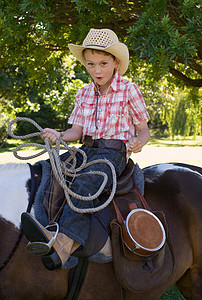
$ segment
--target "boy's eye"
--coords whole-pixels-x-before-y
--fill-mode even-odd
[[[89,66],[93,66],[93,63],[88,62],[90,63],[86,64]]]
[[[107,65],[107,62],[102,62],[102,65]]]

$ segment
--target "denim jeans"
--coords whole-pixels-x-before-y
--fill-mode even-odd
[[[60,231],[67,235],[69,237],[83,245],[84,245],[87,240],[89,231],[90,221],[90,213],[80,213],[76,212],[69,207],[68,203],[66,203],[62,214],[59,220]],[[126,153],[120,151],[115,149],[101,148],[93,148],[87,147],[84,145],[80,148],[87,154],[87,162],[102,159],[107,159],[114,165],[116,172],[117,178],[122,173],[125,168],[126,164]],[[71,190],[78,194],[83,196],[87,196],[95,194],[103,181],[103,176],[91,174],[85,174],[82,176],[76,177],[71,185]],[[111,168],[107,164],[103,163],[97,163],[99,164],[94,164],[84,169],[79,172],[80,174],[85,173],[89,171],[101,171],[106,173],[108,177],[108,181],[104,191],[107,191],[112,184],[112,179]],[[71,196],[71,200],[76,207],[83,208],[91,208],[99,205],[99,198],[92,201],[84,201],[76,199]],[[80,165],[83,159],[81,153],[77,152],[76,156],[77,158],[77,165]]]

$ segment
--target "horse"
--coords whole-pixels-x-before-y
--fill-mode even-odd
[[[168,229],[168,239],[171,240],[174,265],[171,275],[157,287],[151,287],[149,291],[139,290],[133,291],[124,289],[121,282],[117,278],[114,268],[113,261],[101,264],[90,261],[78,300],[110,300],[114,299],[141,300],[147,300],[158,299],[175,284],[186,299],[202,299],[202,232],[201,223],[202,201],[202,168],[190,165],[178,163],[164,163],[143,168],[145,183],[145,198],[152,211],[162,210],[165,215]],[[31,299],[44,300],[71,299],[65,298],[70,287],[68,277],[70,270],[66,269],[60,269],[52,271],[45,269],[41,262],[40,258],[26,253],[25,248],[27,241],[21,233],[20,216],[27,208],[30,195],[30,184],[31,173],[29,164],[5,164],[0,166],[0,258],[0,299],[15,300]],[[32,205],[31,214],[36,215]],[[40,181],[40,177],[38,173],[35,177]],[[125,195],[125,200],[130,196]],[[139,278],[134,277],[134,281]]]

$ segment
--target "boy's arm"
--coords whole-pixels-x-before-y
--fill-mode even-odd
[[[138,135],[131,140],[129,140],[129,144],[128,146],[129,150],[135,153],[137,153],[141,151],[143,146],[147,143],[150,137],[150,132],[148,127],[147,122],[145,119],[138,124],[136,126],[137,131]]]
[[[63,137],[62,139],[66,142],[73,142],[78,140],[82,137],[83,131],[83,127],[82,127],[78,125],[74,125],[69,129],[68,129],[63,133]],[[43,139],[47,137],[52,142],[50,143],[55,144],[56,140],[56,139],[60,137],[60,132],[57,131],[53,129],[49,128],[45,128],[43,131],[42,139],[43,137]]]

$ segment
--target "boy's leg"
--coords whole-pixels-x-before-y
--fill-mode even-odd
[[[58,239],[55,245],[55,251],[48,255],[42,256],[42,261],[45,267],[49,269],[54,269],[60,266],[68,259],[71,252],[72,246],[76,240],[78,248],[78,243],[84,245],[87,240],[90,224],[90,214],[81,214],[72,210],[66,202],[63,212],[59,221],[60,232],[58,235]],[[83,176],[76,177],[72,184],[72,189],[75,193],[86,196],[92,195],[97,192],[98,189],[102,183],[104,177],[85,173],[89,171],[101,171],[106,173],[108,177],[108,181],[106,187],[106,191],[112,183],[112,176],[111,169],[106,163],[98,163],[90,166],[81,171],[80,173],[84,173]],[[125,168],[126,162],[125,154],[117,150],[109,149],[89,148],[83,145],[82,149],[86,151],[87,157],[91,157],[88,161],[103,159],[108,159],[113,163],[118,177]],[[33,228],[31,236],[32,238],[34,236],[34,241],[37,241],[38,232],[44,243],[47,242],[52,236],[37,220],[30,216],[24,215],[29,225]],[[86,202],[72,198],[75,206],[82,207],[94,207],[95,201]],[[78,164],[81,164],[82,155],[78,152]],[[38,230],[37,237],[35,234]],[[28,225],[24,224],[24,228]]]
[[[79,243],[83,245],[86,243],[88,237],[90,222],[90,214],[81,214],[72,210],[67,203],[65,205],[63,212],[59,221],[60,231]],[[72,184],[71,189],[76,193],[83,196],[91,196],[97,192],[103,181],[103,177],[99,175],[85,174],[90,171],[101,171],[107,174],[108,180],[105,190],[106,192],[112,184],[112,176],[111,169],[108,164],[102,163],[98,163],[90,166],[86,168],[80,172],[81,176],[77,177]],[[97,160],[102,159],[107,159],[112,162],[115,168],[118,177],[122,173],[125,168],[126,162],[126,158],[125,153],[112,149],[90,148],[82,145],[82,149],[86,152],[88,158],[88,162]],[[71,196],[71,200],[76,207],[83,208],[91,208],[100,204],[96,200],[92,201],[84,201],[76,199]]]

